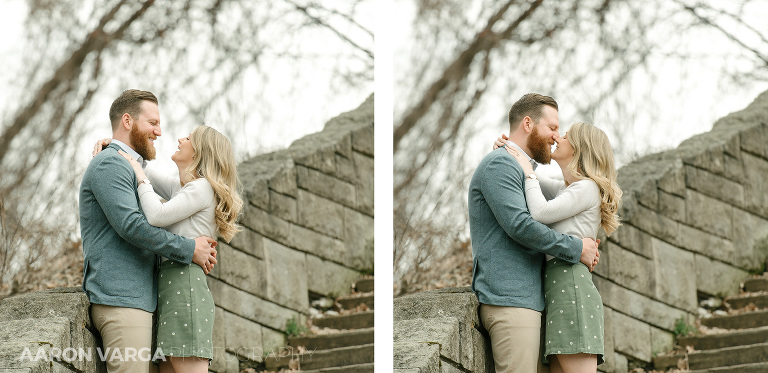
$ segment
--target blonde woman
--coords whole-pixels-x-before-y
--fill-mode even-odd
[[[188,137],[180,138],[178,149],[171,157],[178,169],[178,175],[165,175],[150,167],[145,171],[140,164],[126,153],[120,151],[133,168],[139,183],[138,192],[142,209],[149,223],[185,237],[196,237],[202,234],[214,237],[221,237],[228,243],[240,229],[235,222],[243,205],[237,191],[239,185],[233,151],[229,139],[211,127],[201,126],[194,129]],[[187,265],[163,258],[158,277],[158,299],[156,347],[166,356],[160,363],[160,372],[208,372],[209,361],[213,358],[212,336],[215,306],[202,268],[195,264]],[[97,151],[99,145],[110,142],[106,139],[97,143]]]
[[[575,123],[557,143],[556,149],[551,155],[551,159],[557,162],[563,172],[563,180],[551,179],[535,173],[529,160],[512,146],[506,146],[506,150],[518,161],[527,176],[525,180],[525,194],[530,213],[534,219],[547,225],[555,231],[581,238],[595,238],[600,227],[610,236],[620,224],[617,212],[622,193],[617,184],[617,174],[614,163],[613,151],[606,135],[603,131],[588,123]],[[550,363],[550,372],[596,372],[597,366],[604,361],[603,325],[603,306],[601,298],[592,281],[590,270],[582,263],[573,264],[548,256],[545,266],[544,290],[545,294],[545,333],[543,339],[543,361]],[[496,144],[504,144],[504,140],[500,139]]]

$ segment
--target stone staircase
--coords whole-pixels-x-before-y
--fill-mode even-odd
[[[701,319],[701,324],[719,332],[677,338],[677,344],[684,347],[689,346],[686,351],[654,358],[654,366],[656,370],[664,370],[672,368],[687,368],[693,373],[747,373],[768,372],[768,277],[764,274],[762,277],[749,279],[744,284],[744,293],[724,299],[726,303],[733,312],[727,315]]]
[[[374,371],[374,298],[373,294],[374,282],[373,278],[358,279],[354,287],[355,291],[349,295],[336,298],[336,303],[341,305],[342,312],[338,315],[328,316],[312,319],[313,326],[321,328],[333,329],[328,333],[313,335],[288,337],[288,346],[292,352],[291,356],[271,357],[266,359],[265,363],[267,371],[298,370],[303,372],[324,373],[370,373]],[[343,310],[357,310],[349,313]],[[367,309],[361,311],[356,309]]]

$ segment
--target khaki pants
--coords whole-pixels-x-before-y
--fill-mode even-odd
[[[150,362],[153,355],[152,346],[152,338],[153,314],[139,309],[118,307],[96,304],[91,304],[91,317],[94,325],[100,333],[103,343],[101,353],[105,357],[108,373],[121,373],[125,372],[136,373],[153,373],[157,371],[157,367]]]
[[[542,313],[530,309],[480,304],[480,318],[483,325],[490,335],[495,368],[497,373],[545,373],[549,370],[541,364],[540,343]]]

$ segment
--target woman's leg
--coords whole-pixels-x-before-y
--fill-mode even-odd
[[[208,372],[209,363],[209,359],[205,358],[193,357],[170,357],[169,360],[172,365],[174,370],[177,372],[204,373]]]
[[[160,361],[159,366],[159,373],[175,373],[175,371],[168,357],[167,356],[165,361]]]
[[[550,373],[564,373],[562,368],[557,357],[561,355],[549,355],[548,357],[550,364],[549,369],[550,367]]]
[[[597,370],[597,356],[593,354],[579,353],[581,354],[557,355],[557,360],[564,373],[595,373]]]

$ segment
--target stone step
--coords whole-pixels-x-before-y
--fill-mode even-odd
[[[358,364],[339,367],[328,368],[316,370],[305,370],[301,372],[308,373],[374,373],[374,363],[366,363],[364,364]]]
[[[726,316],[708,318],[701,320],[702,324],[708,327],[716,327],[726,329],[740,329],[755,328],[764,326],[768,326],[768,310],[762,310],[751,312]]]
[[[723,367],[701,370],[690,371],[687,373],[763,373],[768,372],[768,362],[763,363],[745,364],[735,366]]]
[[[296,347],[303,346],[308,350],[324,350],[342,347],[356,346],[361,345],[374,343],[374,328],[365,328],[338,333],[334,334],[330,334],[288,338],[288,345]]]
[[[329,368],[339,368],[349,366],[364,364],[371,364],[374,360],[374,343],[359,346],[345,347],[328,350],[318,350],[314,351],[310,350],[302,354],[295,354],[291,356],[269,357],[265,359],[265,363],[267,371],[278,371],[282,369],[287,369],[290,365],[292,360],[297,360],[301,371],[312,370],[319,370]]]
[[[768,293],[754,294],[749,293],[743,295],[726,298],[725,302],[729,304],[732,309],[741,309],[753,304],[758,308],[768,308]]]
[[[354,309],[359,305],[364,304],[370,309],[374,309],[374,297],[373,292],[369,294],[353,294],[345,296],[339,297],[336,301],[340,304],[342,308],[347,310]]]
[[[747,279],[744,284],[745,291],[749,292],[768,291],[768,278],[764,277],[756,278]]]
[[[321,318],[312,319],[312,322],[315,326],[341,330],[346,329],[355,329],[372,328],[374,325],[374,311],[364,311],[345,315],[329,316]]]
[[[690,370],[698,370],[723,367],[731,367],[742,365],[760,363],[768,361],[768,343],[762,343],[750,345],[724,348],[712,350],[701,351],[697,351],[687,354],[688,358],[688,365]],[[681,354],[660,356],[654,358],[654,369],[659,370],[664,370],[670,368],[676,368],[679,359],[683,359],[685,355]]]
[[[358,280],[357,279],[355,286],[355,290],[362,293],[373,292],[374,290],[374,278],[362,278]]]
[[[768,327],[757,328],[731,331],[726,333],[694,336],[686,337],[678,337],[677,344],[681,346],[692,346],[696,350],[707,350],[716,349],[762,343],[768,341]]]

